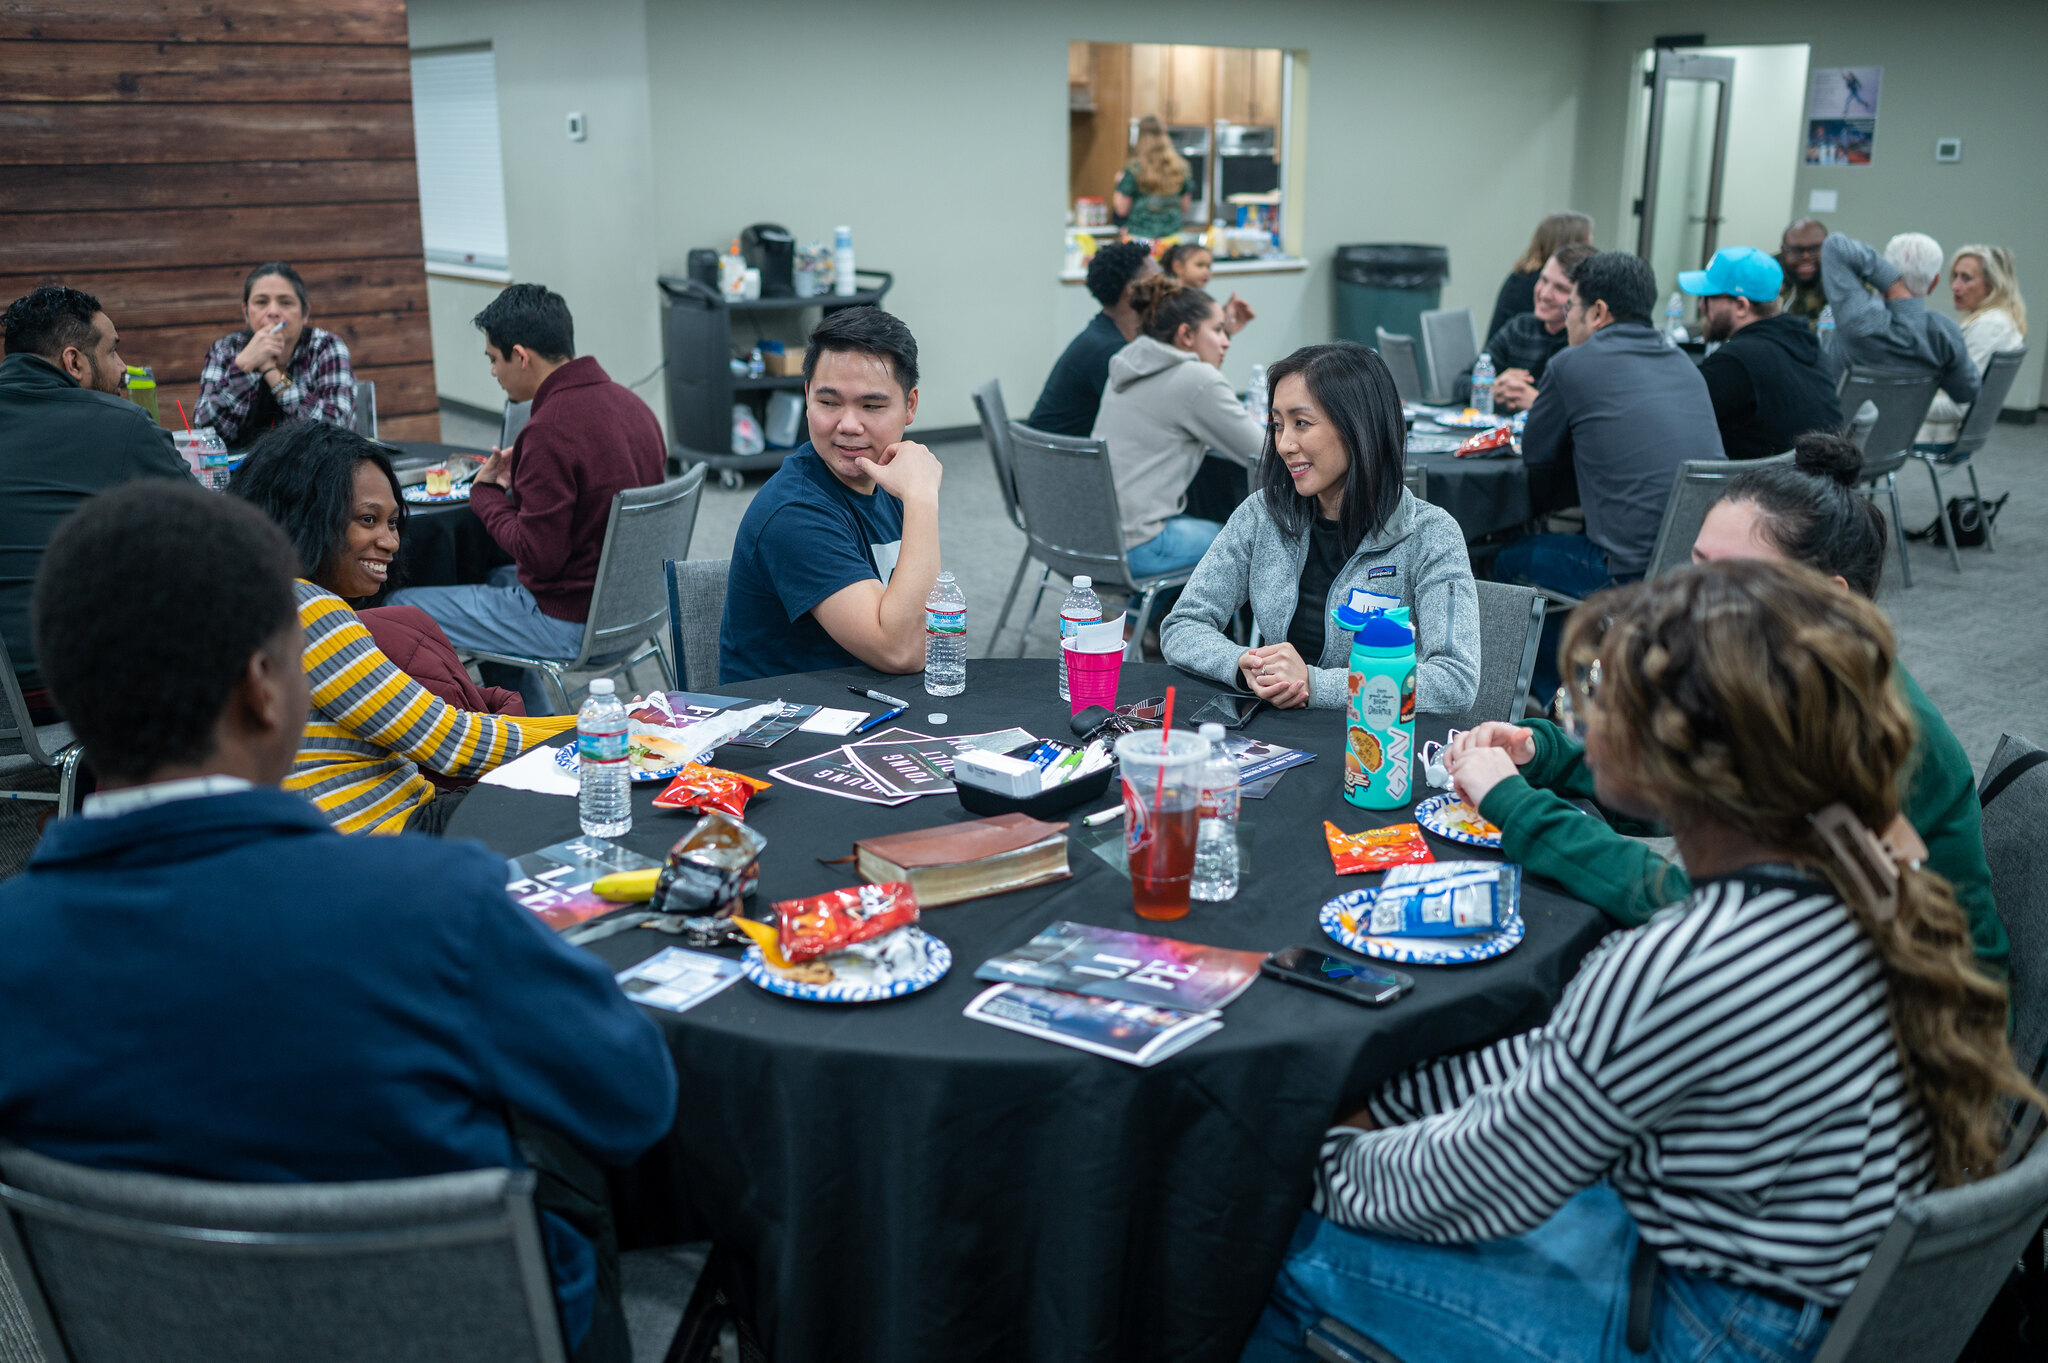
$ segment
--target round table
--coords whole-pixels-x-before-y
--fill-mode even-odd
[[[1426,470],[1426,500],[1448,511],[1458,523],[1468,542],[1525,525],[1533,515],[1528,468],[1519,457],[1458,457],[1453,454],[1407,454],[1406,463]]]
[[[979,963],[1063,918],[1237,948],[1328,947],[1315,913],[1331,895],[1375,881],[1334,875],[1320,824],[1326,817],[1348,832],[1410,817],[1358,810],[1340,800],[1342,719],[1335,711],[1263,711],[1247,734],[1320,754],[1243,808],[1251,866],[1238,897],[1161,925],[1134,916],[1129,882],[1079,842],[1069,843],[1070,880],[928,911],[922,924],[954,950],[950,976],[925,992],[881,1004],[841,1006],[792,1002],[743,982],[682,1015],[649,1011],[668,1037],[682,1084],[673,1133],[614,1184],[623,1244],[715,1239],[752,1267],[760,1325],[777,1360],[1234,1360],[1256,1319],[1308,1196],[1319,1142],[1330,1121],[1407,1065],[1538,1024],[1609,924],[1597,911],[1546,886],[1524,882],[1525,941],[1499,960],[1458,968],[1400,967],[1418,980],[1411,994],[1377,1011],[1263,978],[1226,1009],[1224,1029],[1148,1070],[965,1020]],[[902,727],[960,735],[1019,725],[1043,737],[1070,733],[1050,660],[975,660],[962,696],[928,698],[918,680],[850,668],[732,685],[725,693],[845,706],[849,682],[911,699]],[[847,854],[854,838],[970,818],[949,794],[882,808],[783,785],[755,797],[747,820],[769,840],[752,909],[855,882],[849,867],[819,860]],[[449,830],[514,856],[577,834],[574,801],[481,785],[468,796]],[[630,848],[658,857],[692,825],[692,816],[654,812],[651,785],[636,786]],[[1183,716],[1218,689],[1161,665],[1125,665],[1119,697],[1127,702],[1176,684]],[[753,774],[848,741],[797,732],[767,750],[723,748],[720,763]],[[589,948],[619,970],[674,942],[656,931],[630,930]],[[1497,855],[1431,839],[1439,859]],[[1442,737],[1443,723],[1423,717],[1421,737]]]
[[[514,561],[494,540],[466,501],[437,504],[408,504],[408,518],[393,579],[397,587],[444,586],[484,583],[493,569]],[[403,480],[417,471],[459,458],[485,459],[490,451],[432,442],[393,441],[384,443],[400,454],[393,461]]]

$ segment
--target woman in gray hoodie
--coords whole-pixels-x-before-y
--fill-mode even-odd
[[[1402,484],[1405,431],[1394,382],[1380,355],[1352,341],[1300,348],[1270,370],[1272,422],[1254,477],[1256,487],[1210,546],[1160,631],[1164,658],[1180,668],[1244,689],[1281,708],[1341,708],[1345,703],[1351,635],[1329,616],[1357,590],[1366,594],[1362,609],[1407,607],[1416,628],[1418,660],[1416,699],[1418,711],[1458,714],[1476,698],[1480,661],[1477,594],[1462,532],[1447,512],[1413,497]],[[1266,644],[1247,651],[1224,631],[1248,601]]]

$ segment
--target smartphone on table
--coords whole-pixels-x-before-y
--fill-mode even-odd
[[[1266,702],[1259,697],[1234,693],[1221,693],[1212,697],[1194,713],[1189,722],[1195,728],[1206,722],[1218,722],[1231,731],[1242,727]]]
[[[1334,956],[1312,947],[1294,946],[1275,953],[1261,964],[1261,973],[1283,981],[1336,996],[1366,1006],[1385,1006],[1409,991],[1415,983],[1411,976],[1370,963]]]

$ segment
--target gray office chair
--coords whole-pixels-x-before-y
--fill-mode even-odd
[[[211,1183],[152,1174],[87,1169],[9,1146],[0,1151],[0,1245],[48,1363],[147,1358],[156,1363],[344,1363],[345,1359],[434,1359],[444,1363],[564,1363],[566,1353],[533,1199],[534,1173],[497,1169],[363,1183]]]
[[[705,691],[716,687],[719,679],[719,642],[731,559],[667,561],[663,566],[667,590],[670,656],[686,690]]]
[[[530,400],[516,403],[509,400],[504,404],[498,448],[510,449],[529,418],[532,404]]]
[[[1897,472],[1905,463],[1919,427],[1924,421],[1938,387],[1938,376],[1930,371],[1893,371],[1869,369],[1858,366],[1844,371],[1838,389],[1842,412],[1852,414],[1852,435],[1864,402],[1874,404],[1878,414],[1859,447],[1865,456],[1861,481],[1869,495],[1874,495],[1880,482],[1888,495],[1904,585],[1910,588],[1912,581],[1896,483]]]
[[[2048,1048],[2048,844],[2040,835],[2048,816],[2048,753],[2025,738],[2004,734],[1987,764],[1979,795],[1982,806],[1982,833],[1995,903],[2011,943],[2009,988],[2014,1019],[2013,1050],[2024,1068],[2031,1068]]]
[[[1476,361],[1479,351],[1473,316],[1469,308],[1428,310],[1420,314],[1421,340],[1426,367],[1424,375],[1430,401],[1439,405],[1453,402],[1457,378]]]
[[[371,440],[377,439],[378,429],[376,398],[376,386],[373,380],[357,379],[354,383],[354,402],[355,408],[353,426],[355,432]]]
[[[1141,578],[1130,570],[1123,544],[1120,509],[1106,442],[1050,435],[1012,420],[1009,424],[1016,493],[1031,552],[1052,574],[1090,576],[1097,587],[1107,586],[1139,598],[1139,620],[1147,620],[1160,591],[1186,584],[1194,567]],[[1048,583],[1043,573],[1021,632],[1017,656],[1021,656]],[[1126,657],[1139,658],[1143,627],[1133,633]]]
[[[1428,501],[1427,491],[1428,481],[1426,467],[1419,465],[1405,465],[1403,472],[1404,487],[1419,501]]]
[[[1397,394],[1404,403],[1422,403],[1425,399],[1416,341],[1413,337],[1389,332],[1380,326],[1376,331],[1376,349],[1386,363],[1396,386]]]
[[[1652,578],[1690,564],[1692,548],[1708,511],[1721,496],[1727,484],[1748,469],[1769,465],[1792,463],[1793,454],[1787,453],[1760,460],[1686,460],[1675,476],[1645,577]]]
[[[75,813],[78,800],[78,769],[84,755],[68,723],[34,724],[4,641],[0,638],[0,694],[4,694],[6,709],[0,716],[0,758],[26,756],[36,764],[59,772],[59,789],[55,794],[41,791],[0,791],[0,798],[54,802],[58,818]]]
[[[1949,530],[1940,469],[1962,467],[1969,473],[1972,497],[1982,506],[1982,498],[1971,456],[1986,443],[2027,353],[2022,349],[1994,353],[1987,362],[1978,393],[1962,419],[1956,440],[1945,445],[1913,445],[1909,456],[1923,463],[1929,474],[1934,490],[1937,529],[1949,550],[1954,570],[1961,572],[1960,555]],[[1995,551],[1995,535],[1990,517],[1984,519],[1986,549]]]
[[[658,642],[668,614],[663,562],[687,558],[707,466],[699,464],[676,479],[648,487],[624,490],[615,495],[609,516],[581,646],[574,659],[546,659],[472,649],[463,651],[465,657],[541,671],[557,714],[574,713],[565,673],[575,671],[630,678],[634,668],[651,659],[659,662],[665,680],[673,686],[673,671]]]
[[[986,656],[993,656],[998,636],[1006,624],[1032,557],[1028,535],[1016,495],[1009,421],[999,381],[993,379],[973,390],[972,396],[995,471],[998,487],[1008,517],[1020,531],[1026,531],[1027,541],[994,628],[989,635]],[[1041,588],[1046,576],[1041,572]]]
[[[1541,641],[1546,611],[1544,598],[1532,588],[1483,580],[1477,581],[1481,657],[1478,690],[1473,704],[1462,714],[1450,721],[1450,727],[1466,730],[1488,720],[1513,721],[1523,717]]]

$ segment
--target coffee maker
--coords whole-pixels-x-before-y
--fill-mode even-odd
[[[762,223],[746,227],[741,234],[741,250],[748,266],[760,270],[761,297],[794,297],[794,240],[792,234],[783,226]]]

